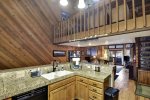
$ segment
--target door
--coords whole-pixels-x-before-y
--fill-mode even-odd
[[[88,100],[88,84],[87,84],[77,81],[77,86],[76,91],[77,99],[82,100]]]
[[[123,57],[123,51],[116,51],[116,65],[123,65],[123,59],[124,55]]]
[[[66,100],[66,86],[62,86],[64,87],[61,87],[50,92],[50,100]]]
[[[74,100],[75,98],[75,82],[71,82],[73,83],[68,84],[66,90],[66,97],[67,99],[65,100]]]

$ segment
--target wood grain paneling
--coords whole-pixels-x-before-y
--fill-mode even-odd
[[[139,69],[138,72],[138,81],[141,85],[142,84],[150,86],[150,71],[147,70],[143,70]]]
[[[53,45],[53,24],[55,24],[58,22],[51,9],[49,5],[48,4],[48,0],[0,0],[0,69],[4,69],[29,66],[38,65],[48,64],[55,59],[64,62],[67,60],[67,57],[54,58],[52,54],[53,50],[66,50],[71,49],[69,50],[75,49],[72,47],[68,47]]]

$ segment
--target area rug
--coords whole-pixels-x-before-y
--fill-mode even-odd
[[[148,98],[150,98],[150,87],[149,86],[145,86],[143,85],[137,84],[135,94],[136,92],[136,95],[142,96]]]

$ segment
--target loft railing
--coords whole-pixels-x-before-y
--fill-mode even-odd
[[[100,2],[86,9],[82,10],[67,20],[56,23],[58,24],[54,26],[54,43],[59,43],[84,39],[98,37],[109,35],[113,35],[130,30],[135,30],[140,28],[149,27],[150,27],[150,0],[100,0]]]

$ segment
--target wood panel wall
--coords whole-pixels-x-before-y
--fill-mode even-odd
[[[64,57],[54,58],[52,54],[53,50],[71,50],[76,49],[72,47],[68,47],[53,45],[53,29],[52,25],[56,23],[57,21],[56,17],[54,15],[52,10],[49,6],[48,4],[48,0],[0,0],[0,70],[3,69],[14,68],[31,66],[48,64],[55,59],[60,61],[63,62],[67,61],[67,57]]]
[[[150,71],[148,70],[143,70],[139,69],[138,72],[138,80],[139,84],[147,85],[150,86]]]

